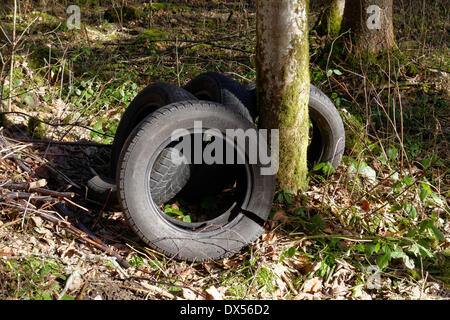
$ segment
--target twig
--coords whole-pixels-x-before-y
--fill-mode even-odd
[[[22,219],[20,218],[21,219],[17,219],[13,221],[6,223],[0,226],[0,229],[8,227],[18,223],[21,222]]]
[[[29,200],[49,201],[57,201],[57,199],[56,198],[48,197],[35,196],[29,193],[21,192],[8,192],[6,191],[5,193],[0,195],[0,201],[4,201],[19,200],[19,199],[26,200],[31,199]]]
[[[15,61],[14,56],[15,58],[16,40],[16,34],[17,12],[17,0],[14,0],[13,27],[13,32],[12,37],[10,42],[11,46],[10,70],[9,81],[9,85],[8,102],[7,111],[11,113],[12,107],[12,97],[13,73]]]
[[[23,228],[24,224],[27,211],[30,204],[30,202],[32,197],[31,194],[28,198],[28,199],[23,215],[21,223],[21,228],[23,231]]]
[[[90,214],[91,212],[90,210],[72,201],[65,197],[64,196],[64,200],[75,207],[76,207]]]
[[[82,287],[80,292],[76,299],[77,300],[82,300],[83,297],[87,286],[87,282],[85,282]]]
[[[13,151],[9,154],[3,157],[6,159],[7,158],[12,158],[17,164],[20,168],[26,172],[29,172],[30,170],[23,162],[22,160],[17,157],[14,153],[15,152],[17,152],[27,147],[28,146],[18,146],[20,147],[15,146],[16,150]],[[3,146],[4,148],[8,149],[8,147],[8,146],[5,140],[0,135],[0,142]],[[13,149],[11,148],[9,148],[9,149]]]
[[[105,251],[115,257],[120,265],[125,268],[129,268],[130,266],[124,259],[114,252],[99,238],[94,234],[85,226],[77,219],[77,222],[81,230],[79,230],[67,222],[71,228],[73,228],[76,233],[79,237],[81,235],[82,239],[102,250]],[[57,204],[56,207],[58,209],[65,215],[71,217],[75,217],[75,214],[74,214],[64,206],[61,204]]]
[[[43,219],[53,223],[58,226],[63,228],[70,233],[75,236],[78,240],[91,245],[98,249],[103,251],[114,257],[121,266],[125,268],[129,268],[130,266],[121,256],[114,252],[105,244],[97,242],[91,239],[88,234],[82,231],[75,227],[69,222],[56,217],[52,214],[57,212],[50,212],[52,211],[45,212],[33,209],[28,209]],[[2,203],[4,205],[16,208],[23,209],[22,205],[11,203]]]
[[[321,234],[319,235],[305,236],[299,239],[291,240],[283,242],[284,243],[291,243],[300,244],[304,241],[306,240],[325,239],[339,239],[356,242],[372,242],[375,240],[379,239],[381,237],[374,236],[358,237],[354,236],[354,237],[343,235],[335,235]]]
[[[174,300],[176,300],[176,297],[168,292],[165,291],[158,287],[151,285],[148,284],[144,282],[141,282],[140,284],[147,289],[154,292],[166,297],[167,298]]]
[[[39,187],[35,188],[32,187],[32,184],[26,182],[22,183],[7,182],[3,184],[2,184],[0,180],[0,190],[6,190],[4,189],[27,191],[31,193],[38,193],[43,195],[47,195],[52,197],[63,198],[73,198],[76,194],[72,192],[61,192],[45,189]],[[17,196],[17,197],[21,198],[22,196],[20,192],[16,192]]]

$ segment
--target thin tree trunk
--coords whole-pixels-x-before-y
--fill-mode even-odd
[[[16,34],[17,12],[17,0],[14,0],[14,4],[13,23],[13,33],[11,41],[11,56],[9,80],[9,92],[8,101],[7,112],[11,112],[12,108],[12,103],[13,79],[13,75],[15,60],[16,38]]]
[[[341,29],[341,25],[343,18],[344,11],[345,5],[345,0],[330,0],[328,6],[324,11],[323,18],[320,18],[319,26],[318,31],[320,35],[327,35],[331,37],[335,37],[339,35]]]
[[[392,14],[393,0],[346,0],[343,23],[345,30],[351,29],[352,41],[352,47],[355,54],[367,53],[371,54],[392,49],[395,43],[393,28]]]
[[[327,17],[327,27],[329,36],[334,37],[338,36],[340,32],[341,28],[341,25],[343,17],[345,5],[345,0],[332,0],[332,1]]]
[[[268,129],[279,129],[279,170],[277,176],[279,189],[288,190],[296,193],[299,189],[307,189],[307,152],[309,128],[308,103],[309,97],[309,60],[308,27],[307,15],[308,11],[308,0],[257,0],[257,72],[258,98],[261,116],[260,127]]]

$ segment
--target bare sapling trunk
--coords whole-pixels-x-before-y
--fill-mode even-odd
[[[307,153],[309,129],[308,103],[309,97],[309,55],[308,32],[308,0],[257,0],[257,50],[256,59],[257,69],[258,103],[260,110],[260,127],[268,129],[279,129],[279,170],[277,175],[278,187],[282,190],[289,190],[295,193],[300,189],[307,189]]]
[[[16,39],[16,34],[17,12],[17,0],[14,0],[14,4],[13,23],[13,32],[11,42],[11,59],[10,64],[9,85],[9,92],[8,99],[7,112],[11,112],[12,108],[13,81],[14,79],[13,75],[15,62]]]

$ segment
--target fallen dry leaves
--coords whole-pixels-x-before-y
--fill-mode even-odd
[[[207,300],[224,300],[224,295],[226,290],[227,289],[223,287],[218,289],[214,286],[212,286],[205,290],[205,291],[207,294]]]
[[[304,282],[302,290],[303,293],[309,293],[313,294],[321,291],[322,289],[322,284],[323,280],[322,279],[318,277],[314,277],[314,278],[307,280]]]

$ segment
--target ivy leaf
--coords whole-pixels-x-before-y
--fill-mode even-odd
[[[406,267],[409,269],[413,270],[415,267],[414,259],[413,261],[412,259],[408,257],[410,256],[405,255],[405,257],[403,259],[404,262]]]
[[[408,203],[407,205],[406,203],[406,211],[408,215],[411,219],[415,219],[417,215],[417,213],[416,208],[412,205]]]
[[[313,167],[313,171],[318,171],[322,169],[325,165],[325,163],[320,163],[318,164]]]
[[[430,252],[424,245],[418,244],[420,255],[423,256],[430,258],[433,258],[434,257],[433,253]]]
[[[381,247],[381,243],[379,242],[378,242],[375,247],[375,253],[378,253]]]
[[[397,249],[392,252],[391,253],[391,257],[396,259],[400,258],[404,258],[406,255],[404,251],[400,248],[395,248]]]
[[[407,185],[409,186],[410,185],[413,183],[413,179],[411,177],[407,176],[403,178],[403,182]]]
[[[376,248],[376,244],[372,243],[367,243],[365,246],[365,252],[367,257],[370,258],[372,256],[376,249],[374,248]]]
[[[420,251],[420,248],[419,247],[415,242],[408,251],[412,253],[417,257],[419,255]]]
[[[422,184],[422,189],[420,193],[420,198],[423,203],[424,201],[428,196],[429,195],[432,193],[430,188],[427,184],[423,183]]]
[[[398,203],[394,204],[396,205],[393,205],[390,211],[390,213],[396,212],[397,211],[401,209],[402,209],[402,205]]]
[[[376,171],[365,163],[366,162],[362,162],[356,167],[352,164],[349,169],[349,173],[351,174],[355,174],[356,173],[370,181],[372,183],[376,181]]]
[[[392,160],[396,160],[398,156],[398,152],[396,148],[395,147],[391,147],[393,148],[388,149],[387,153],[388,157]]]
[[[391,257],[390,253],[386,253],[379,256],[378,257],[376,262],[378,267],[381,269],[383,269],[387,267],[391,258]]]
[[[96,132],[104,133],[102,129],[103,124],[101,122],[97,122],[93,127],[93,130],[98,131]]]
[[[324,165],[323,169],[323,173],[328,176],[334,173],[335,171],[335,170],[333,166],[330,162],[328,162]]]
[[[431,196],[435,202],[437,204],[443,206],[443,202],[439,196],[438,196],[433,192],[431,192]]]
[[[286,258],[291,258],[295,255],[297,251],[295,246],[294,246],[284,251],[280,258],[280,262],[281,262]]]
[[[294,246],[290,248],[289,248],[286,253],[287,255],[287,257],[291,258],[295,255],[296,251],[296,247]]]
[[[424,220],[420,223],[419,228],[420,232],[422,232],[426,229],[431,227],[433,225],[433,221],[429,220]]]
[[[361,165],[359,169],[358,168],[358,173],[365,178],[372,182],[375,182],[376,180],[376,174],[375,170],[371,168],[371,167],[364,163],[361,163]]]
[[[423,167],[423,169],[428,169],[430,167],[431,163],[431,159],[429,158],[425,158],[421,161],[423,162],[421,163]]]
[[[34,100],[33,99],[30,95],[26,95],[24,98],[24,100],[25,104],[29,106],[33,104]]]
[[[419,194],[421,202],[425,202],[423,201],[427,198],[428,194],[427,190],[423,189],[420,192],[420,196]]]

